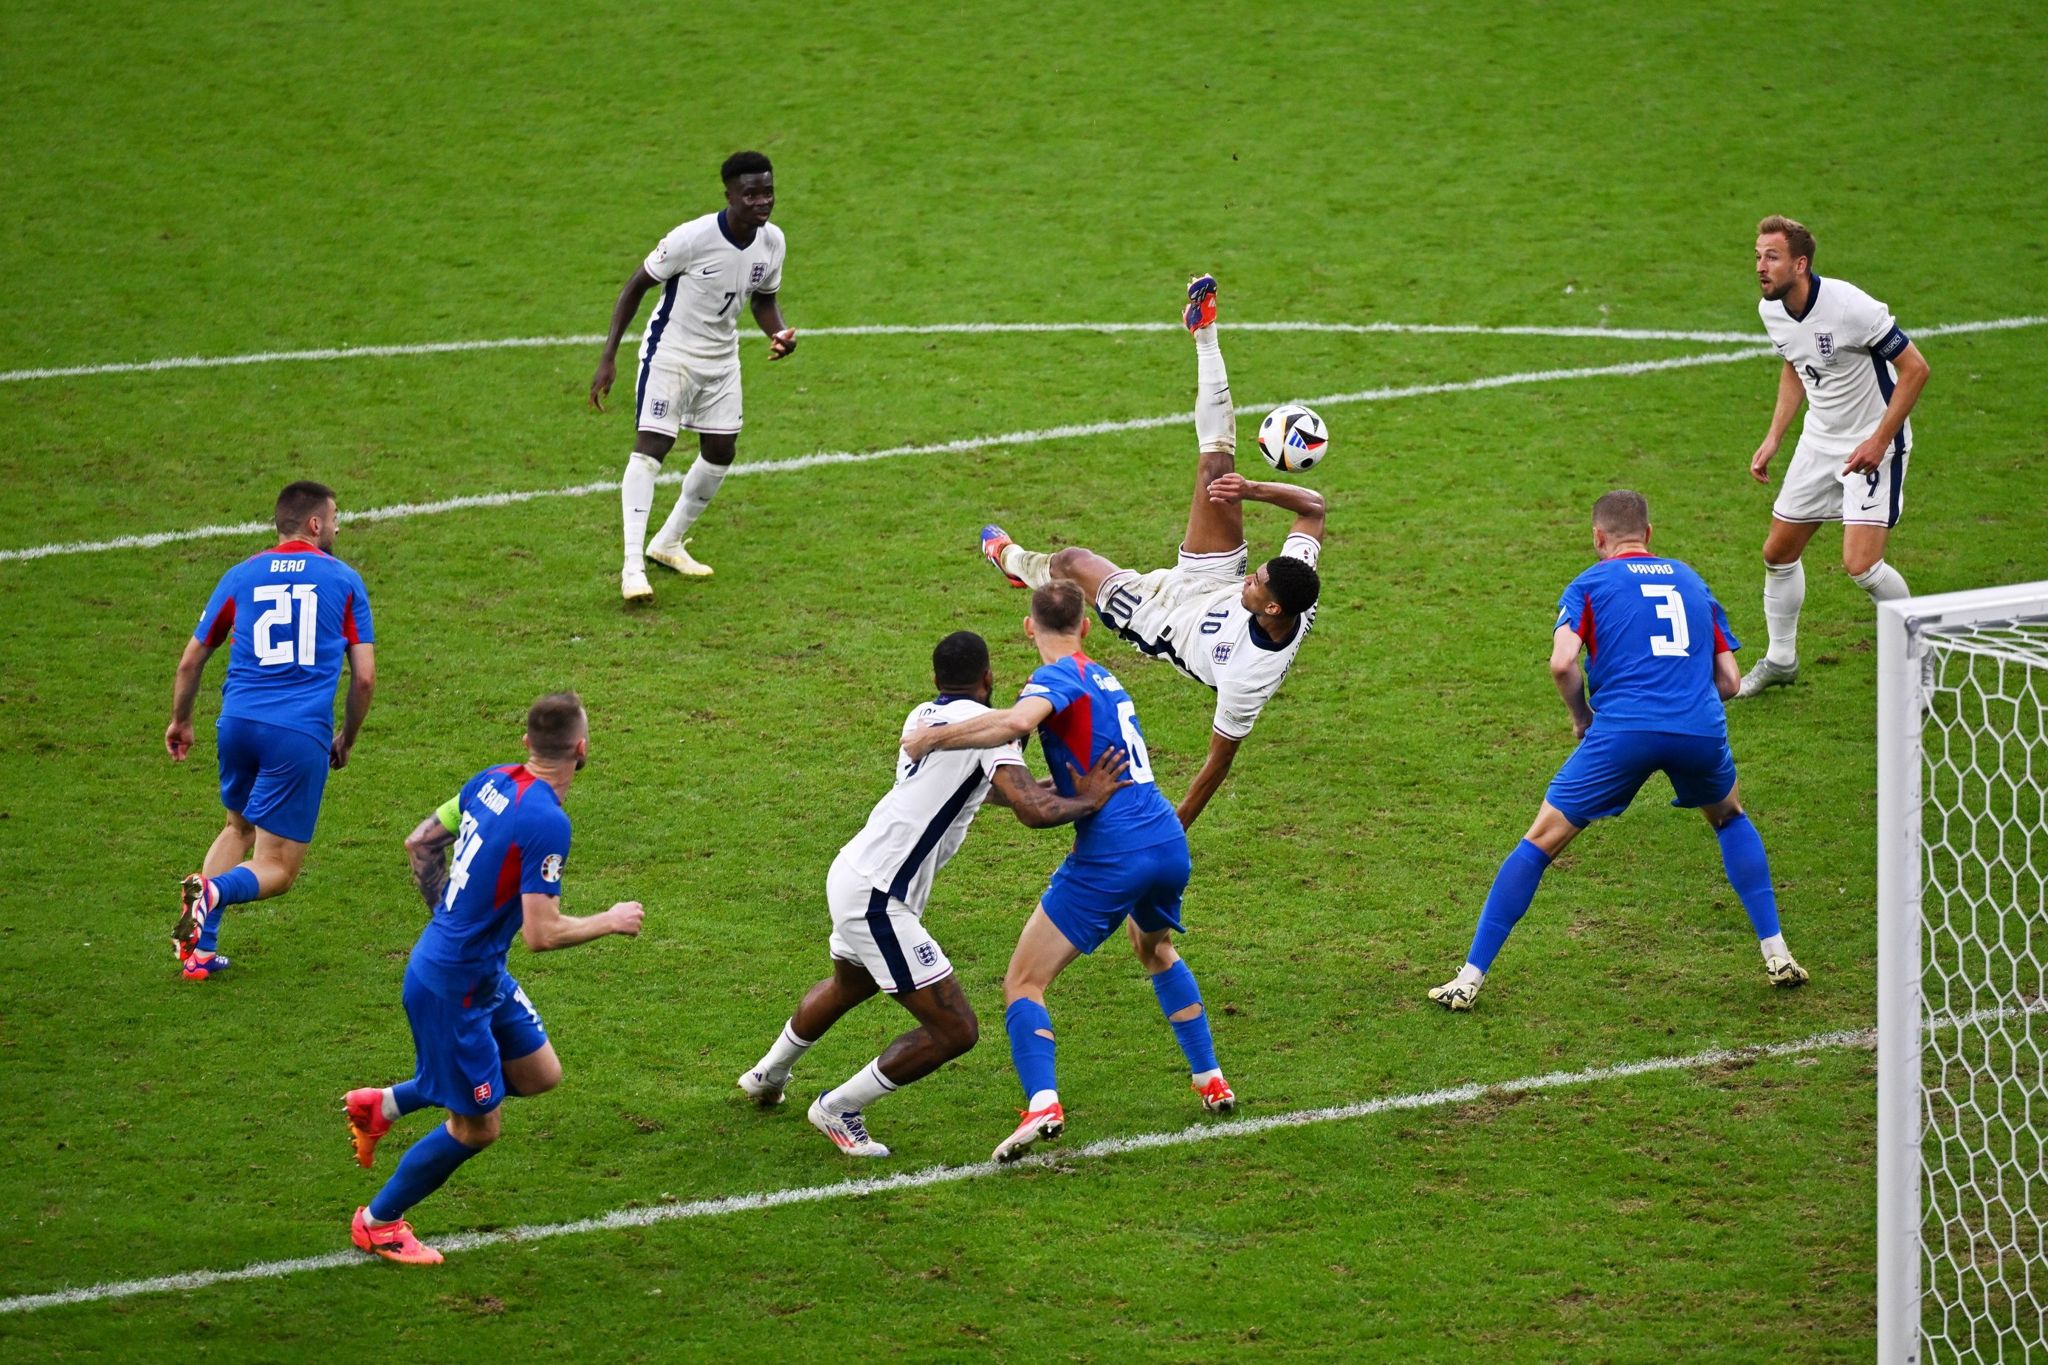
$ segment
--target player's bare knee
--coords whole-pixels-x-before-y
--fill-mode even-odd
[[[480,1149],[493,1144],[501,1132],[500,1115],[496,1109],[480,1115],[467,1115],[451,1114],[448,1123],[449,1133],[465,1146],[474,1149]]]
[[[1084,547],[1074,546],[1064,548],[1053,553],[1049,561],[1049,571],[1054,578],[1073,579],[1079,577],[1087,561],[1094,557],[1092,551]]]
[[[1859,578],[1867,573],[1883,559],[1883,550],[1871,551],[1859,548],[1852,548],[1845,542],[1842,559],[1843,570],[1852,578]]]

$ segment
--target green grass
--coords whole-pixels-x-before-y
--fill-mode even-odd
[[[669,226],[714,205],[716,161],[754,143],[777,158],[793,323],[1159,319],[1188,269],[1215,268],[1231,318],[1754,328],[1749,229],[1773,209],[1814,224],[1822,259],[1916,325],[2048,312],[2042,226],[2048,40],[2028,7],[1862,9],[1802,25],[1737,9],[1077,6],[962,15],[754,4],[727,17],[595,7],[18,8],[0,17],[0,107],[12,209],[0,238],[0,370],[280,348],[596,332],[633,261]],[[176,981],[165,942],[175,884],[217,829],[207,688],[190,765],[160,753],[172,662],[236,540],[0,565],[0,856],[10,872],[0,955],[5,1295],[333,1250],[376,1181],[348,1162],[336,1097],[410,1066],[397,985],[421,916],[398,841],[459,780],[516,752],[518,716],[540,690],[577,686],[595,720],[593,764],[574,789],[570,909],[643,898],[645,937],[515,961],[568,1068],[558,1093],[507,1108],[506,1138],[417,1214],[429,1235],[836,1180],[850,1172],[796,1114],[755,1115],[729,1088],[824,965],[823,871],[888,781],[892,727],[925,692],[929,642],[964,625],[992,639],[1001,689],[1028,671],[1019,610],[971,551],[981,521],[1147,566],[1170,554],[1185,507],[1192,442],[1177,428],[745,478],[723,490],[694,545],[720,572],[630,615],[615,600],[616,501],[607,494],[342,528],[377,607],[380,695],[297,889],[226,921],[236,974],[200,989]],[[1731,713],[1735,748],[1811,989],[1772,995],[1701,821],[1652,798],[1560,859],[1472,1017],[1443,1018],[1420,995],[1458,963],[1487,884],[1570,742],[1542,665],[1555,594],[1589,557],[1586,508],[1617,483],[1650,495],[1660,546],[1696,565],[1760,646],[1757,556],[1771,494],[1745,475],[1774,386],[1764,361],[1332,408],[1326,599],[1314,639],[1195,833],[1186,943],[1250,1116],[1866,1025],[1872,1016],[1873,643],[1866,602],[1814,542],[1800,686]],[[1584,1359],[1868,1355],[1874,1261],[1869,1056],[1841,1052],[1313,1127],[919,1191],[475,1252],[424,1275],[377,1265],[0,1317],[0,1355],[300,1357],[363,1334],[407,1347],[646,1359],[807,1352],[1203,1359],[1246,1347],[1273,1355]],[[631,423],[581,407],[593,355],[572,348],[0,384],[0,548],[259,518],[285,479],[323,477],[352,508],[614,477]],[[812,338],[785,364],[748,350],[746,460],[891,446],[1182,410],[1193,368],[1174,334]],[[2044,577],[2048,495],[2038,403],[2044,330],[1936,338],[1896,563],[1921,592]],[[941,879],[930,916],[988,1030],[980,1049],[870,1115],[903,1171],[985,1155],[1016,1101],[999,1027],[1001,969],[1064,840],[992,812]],[[1225,334],[1240,402],[1688,354],[1701,346],[1523,338]],[[1179,1056],[1131,962],[1107,951],[1054,990],[1074,1143],[1189,1123]],[[1207,694],[1110,642],[1169,794],[1184,791],[1207,743]],[[847,1019],[798,1074],[820,1089],[853,1070],[903,1025],[881,1002]]]

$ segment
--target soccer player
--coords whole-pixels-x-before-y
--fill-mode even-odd
[[[852,1077],[812,1102],[808,1120],[850,1157],[887,1157],[890,1149],[869,1136],[862,1114],[867,1106],[970,1050],[978,1039],[978,1022],[944,953],[922,921],[936,874],[957,851],[984,799],[1006,806],[1028,827],[1043,828],[1088,818],[1124,786],[1125,756],[1115,747],[1102,753],[1084,776],[1069,767],[1066,796],[1031,779],[1016,741],[997,741],[988,747],[932,754],[915,761],[899,753],[896,784],[875,806],[863,830],[840,851],[826,878],[832,974],[812,987],[767,1053],[737,1081],[739,1088],[764,1109],[782,1103],[791,1067],[842,1015],[880,991],[895,998],[918,1022]],[[985,714],[994,682],[983,638],[963,630],[941,640],[932,656],[936,698],[913,709],[901,727],[904,738],[923,725],[954,725]]]
[[[172,715],[163,740],[172,759],[183,762],[194,742],[193,710],[205,664],[223,643],[230,647],[216,732],[220,798],[228,816],[197,871],[181,879],[179,912],[172,937],[184,980],[205,981],[230,968],[230,959],[217,952],[219,928],[227,906],[283,895],[296,882],[314,834],[328,771],[345,767],[370,707],[374,686],[374,635],[369,598],[359,573],[332,555],[337,523],[336,495],[324,484],[303,480],[285,486],[276,500],[273,520],[282,542],[230,568],[213,591],[176,668]],[[334,734],[334,697],[344,659],[350,674],[341,733]]]
[[[1562,594],[1549,669],[1571,719],[1578,746],[1556,775],[1527,834],[1501,866],[1486,899],[1466,963],[1452,980],[1427,992],[1430,999],[1452,1011],[1469,1011],[1502,944],[1528,909],[1546,868],[1591,822],[1623,813],[1651,774],[1662,770],[1672,782],[1676,806],[1700,809],[1716,832],[1727,876],[1757,933],[1768,980],[1776,987],[1796,987],[1809,980],[1784,943],[1764,845],[1739,800],[1723,705],[1738,683],[1734,652],[1739,646],[1723,610],[1697,572],[1678,560],[1651,554],[1649,508],[1641,494],[1620,489],[1601,496],[1593,508],[1593,536],[1598,562],[1574,579]],[[1588,662],[1583,674],[1577,657],[1583,648]]]
[[[778,303],[785,249],[783,231],[769,222],[775,201],[772,165],[764,154],[748,151],[728,156],[721,169],[727,207],[681,224],[659,242],[626,282],[617,299],[598,367],[590,384],[589,401],[600,412],[616,377],[616,352],[647,291],[659,286],[662,294],[643,335],[636,393],[636,440],[621,483],[624,540],[622,594],[627,603],[653,599],[644,563],[649,560],[687,576],[707,577],[714,571],[688,554],[685,537],[709,504],[733,463],[743,419],[736,319],[743,303],[770,340],[771,361],[793,352],[797,333],[783,322]],[[681,430],[697,432],[699,456],[686,474],[675,507],[643,553],[657,472]]]
[[[1182,827],[1191,827],[1225,778],[1264,705],[1276,694],[1313,625],[1320,588],[1317,570],[1325,519],[1325,499],[1311,488],[1246,480],[1235,472],[1235,416],[1216,326],[1216,281],[1206,274],[1190,281],[1183,320],[1194,338],[1198,375],[1195,421],[1199,450],[1194,492],[1176,566],[1140,574],[1082,546],[1037,554],[1014,544],[1000,526],[982,528],[982,552],[1014,586],[1034,588],[1051,581],[1075,582],[1093,603],[1104,623],[1147,655],[1165,659],[1187,676],[1214,689],[1216,700],[1207,757],[1177,810]],[[1279,554],[1250,572],[1242,504],[1247,501],[1270,503],[1295,515]]]
[[[1760,315],[1783,362],[1769,431],[1751,459],[1751,475],[1761,484],[1803,397],[1809,411],[1776,501],[1763,551],[1766,573],[1763,596],[1768,652],[1741,680],[1736,697],[1748,698],[1797,678],[1796,630],[1805,592],[1802,553],[1821,522],[1843,522],[1842,560],[1845,571],[1876,603],[1910,595],[1905,579],[1884,558],[1889,532],[1899,521],[1912,436],[1909,417],[1929,377],[1929,364],[1882,303],[1840,278],[1822,279],[1810,269],[1817,249],[1812,233],[1797,221],[1773,214],[1759,222],[1755,247]]]
[[[448,1119],[410,1147],[385,1185],[352,1219],[353,1245],[395,1262],[440,1263],[441,1253],[419,1241],[404,1215],[500,1134],[499,1106],[507,1095],[536,1096],[557,1086],[563,1070],[535,1008],[506,963],[515,933],[535,952],[566,948],[611,934],[638,937],[645,913],[638,901],[619,902],[600,914],[578,917],[561,913],[561,891],[572,829],[561,802],[588,759],[588,719],[578,695],[567,691],[539,697],[526,716],[525,762],[486,768],[415,829],[405,842],[416,884],[432,913],[409,958],[402,995],[416,1050],[416,1075],[391,1087],[351,1089],[343,1101],[358,1163],[369,1168],[378,1142],[402,1115],[433,1105],[447,1110]]]
[[[1130,786],[1117,791],[1097,813],[1076,821],[1076,842],[1023,928],[1004,979],[1005,1025],[1027,1104],[1016,1127],[993,1151],[998,1163],[1016,1161],[1037,1141],[1058,1138],[1065,1125],[1056,1079],[1055,1039],[1044,993],[1067,966],[1124,926],[1190,1069],[1192,1086],[1209,1112],[1230,1112],[1236,1097],[1221,1073],[1196,979],[1169,940],[1181,928],[1180,904],[1191,870],[1187,838],[1175,810],[1156,786],[1134,704],[1112,674],[1081,651],[1088,628],[1083,591],[1064,578],[1035,588],[1024,630],[1043,660],[1011,707],[964,720],[916,729],[903,740],[907,758],[915,764],[933,753],[1015,742],[1036,729],[1061,793],[1074,794],[1077,772],[1087,772],[1118,747],[1128,756]]]

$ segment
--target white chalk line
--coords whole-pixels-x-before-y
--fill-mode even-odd
[[[1267,1116],[1193,1125],[1184,1129],[1105,1139],[1018,1163],[1018,1169],[1055,1167],[1131,1153],[1256,1135],[1282,1129],[1472,1102],[1487,1097],[1530,1093],[1654,1074],[1875,1045],[1874,1030],[1850,1030],[1817,1034],[1797,1041],[1704,1051],[1483,1084],[1477,1083]],[[942,1165],[896,1175],[658,1205],[622,1208],[598,1217],[451,1236],[433,1243],[446,1255],[513,1244],[910,1190],[989,1177],[1004,1170],[985,1162],[966,1165]],[[375,1257],[349,1250],[306,1257],[260,1262],[228,1270],[205,1270],[0,1298],[0,1315],[317,1271],[372,1264]],[[2048,1004],[2031,1004],[2018,1010],[1990,1010],[1951,1023],[2048,1009]]]

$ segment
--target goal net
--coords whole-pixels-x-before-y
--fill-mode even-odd
[[[2048,1360],[2048,582],[1884,603],[1879,612],[1878,1355],[1882,1362]]]

